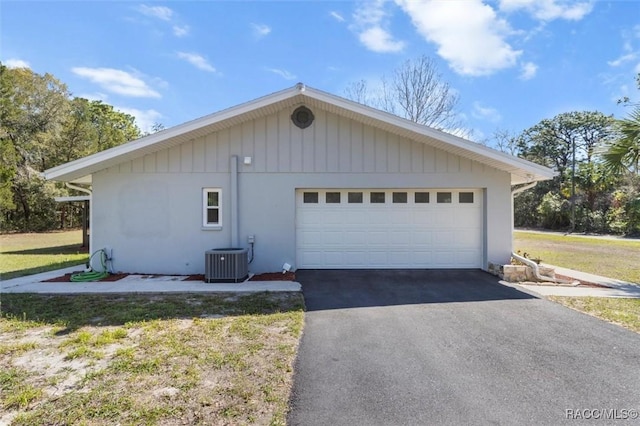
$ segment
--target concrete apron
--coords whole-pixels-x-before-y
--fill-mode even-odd
[[[97,293],[181,293],[250,292],[301,292],[301,283],[290,281],[247,281],[240,283],[206,283],[202,281],[185,281],[186,277],[172,276],[130,275],[120,280],[111,282],[42,282],[42,281],[58,277],[68,273],[77,272],[81,266],[76,266],[68,268],[22,277],[4,281],[0,281],[0,293],[37,293],[52,294]]]

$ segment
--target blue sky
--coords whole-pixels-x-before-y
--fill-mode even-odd
[[[307,1],[145,1],[1,1],[0,6],[0,59],[7,66],[27,66],[38,73],[51,73],[67,84],[73,95],[102,100],[137,117],[138,124],[146,131],[155,121],[169,127],[294,85],[298,82],[342,96],[348,83],[365,78],[373,88],[399,64],[424,54],[435,59],[443,78],[460,95],[459,114],[465,127],[472,130],[475,141],[489,138],[497,128],[517,133],[545,119],[567,111],[596,110],[623,118],[629,109],[615,103],[621,96],[640,98],[634,79],[640,68],[640,1],[485,0]]]

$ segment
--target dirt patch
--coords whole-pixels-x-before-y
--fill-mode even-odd
[[[196,274],[194,275],[190,275],[182,281],[204,281],[205,279],[204,274]]]
[[[295,281],[295,273],[290,271],[285,273],[276,272],[272,273],[266,273],[254,275],[249,281]]]
[[[106,277],[96,281],[107,282],[112,282],[117,281],[129,275],[130,274],[111,274]],[[71,282],[71,277],[74,273],[69,273],[62,276],[57,277],[42,281],[43,282]]]

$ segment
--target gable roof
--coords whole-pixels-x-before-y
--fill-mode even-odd
[[[555,175],[554,171],[548,168],[517,157],[512,156],[482,145],[405,119],[298,83],[296,86],[185,123],[92,155],[46,170],[43,174],[46,179],[60,181],[83,183],[91,183],[91,174],[107,168],[164,149],[173,147],[198,137],[236,125],[246,121],[266,116],[301,104],[322,109],[371,126],[376,127],[415,141],[423,143],[506,172],[511,174],[511,185],[550,179]]]

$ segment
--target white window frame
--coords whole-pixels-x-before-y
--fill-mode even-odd
[[[217,230],[222,229],[222,192],[221,188],[203,188],[202,193],[202,228],[206,230]],[[218,209],[218,223],[210,223],[207,221],[208,215],[208,211],[211,209]],[[218,206],[208,206],[208,193],[217,193],[218,197]]]

